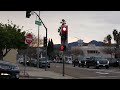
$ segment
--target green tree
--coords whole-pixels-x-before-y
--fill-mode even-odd
[[[25,39],[25,31],[21,32],[21,29],[17,25],[12,23],[10,24],[6,24],[0,23],[0,60],[3,60],[3,57],[7,55],[8,52],[12,49],[23,49],[27,47],[28,46],[24,43]]]
[[[47,52],[48,50],[47,54],[49,58],[52,58],[54,54],[54,45],[52,39],[50,40],[49,38],[47,49]]]

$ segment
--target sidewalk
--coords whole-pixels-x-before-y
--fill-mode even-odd
[[[32,67],[26,67],[26,71],[24,74],[24,66],[19,65],[21,71],[20,74],[20,78],[23,79],[74,79],[76,78],[66,75],[63,76],[62,74],[53,72],[54,71],[46,71],[48,70],[45,71],[44,69]]]

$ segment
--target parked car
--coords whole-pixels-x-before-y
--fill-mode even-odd
[[[86,66],[86,60],[88,60],[90,59],[85,57],[80,59],[79,60],[79,67],[82,66],[82,67]]]
[[[19,79],[19,75],[20,71],[18,65],[11,63],[7,61],[4,61],[0,60],[0,79]]]
[[[90,57],[90,59],[86,60],[86,67],[89,68],[90,66],[94,66],[96,68],[102,67],[106,67],[107,70],[109,67],[109,61],[107,59],[100,57]]]
[[[33,59],[32,57],[30,64],[32,66],[37,67],[37,59]]]
[[[50,67],[50,63],[47,59],[47,64],[46,62],[46,58],[40,58],[39,61],[39,67],[41,68],[47,66],[49,69]]]
[[[70,60],[66,60],[65,63],[68,64],[72,64],[72,61]]]
[[[120,66],[119,65],[119,61],[117,59],[111,58],[113,59],[109,59],[109,66],[116,67]]]
[[[80,60],[77,59],[73,60],[72,64],[74,66],[72,67],[79,66],[79,61]]]
[[[23,57],[19,57],[21,58],[18,58],[18,62],[21,64],[25,63],[24,62],[24,58]]]

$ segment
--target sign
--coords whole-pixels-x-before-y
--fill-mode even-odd
[[[36,20],[35,23],[36,24],[40,26],[41,24],[41,22]]]
[[[25,38],[25,43],[27,44],[31,44],[33,39],[33,35],[30,33],[28,33]]]

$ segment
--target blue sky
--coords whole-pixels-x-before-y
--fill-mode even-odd
[[[88,42],[92,40],[103,41],[104,37],[109,34],[113,35],[112,34],[113,29],[118,29],[116,30],[120,31],[120,11],[40,11],[40,16],[42,20],[48,29],[48,38],[52,38],[55,45],[60,43],[60,35],[59,37],[58,29],[61,24],[60,23],[62,19],[65,19],[68,26],[68,42],[73,42],[78,40],[79,39],[83,39],[84,42]],[[20,26],[20,27],[24,26],[23,29],[24,31],[29,29],[33,29],[32,30],[28,30],[37,36],[38,34],[38,27],[35,23],[36,17],[36,15],[32,15],[30,18],[26,18],[26,11],[0,11],[0,22],[4,23],[8,23],[7,22],[8,19],[14,23]],[[42,39],[45,35],[45,29],[42,24],[40,27],[39,33],[40,31],[40,36]],[[38,13],[38,11],[34,11],[37,13]],[[114,42],[113,39],[112,42]]]

